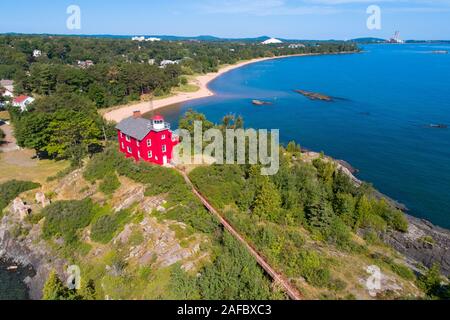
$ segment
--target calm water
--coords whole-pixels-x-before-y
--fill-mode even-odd
[[[33,275],[29,268],[20,268],[14,271],[8,271],[7,268],[13,264],[0,260],[0,300],[24,300],[28,299],[28,290],[26,286],[23,281],[27,276]]]
[[[450,45],[372,45],[363,47],[367,53],[350,55],[310,57],[297,57],[261,62],[232,71],[214,81],[211,86],[218,96],[167,108],[161,112],[175,125],[181,113],[191,108],[206,114],[209,119],[218,121],[227,113],[243,115],[247,127],[264,128],[280,128],[283,142],[295,140],[305,147],[326,153],[336,158],[344,159],[360,170],[359,178],[374,183],[376,188],[407,205],[415,216],[425,218],[450,229],[450,129],[429,128],[430,124],[450,124],[450,55],[431,54],[432,50],[450,50]],[[309,90],[340,98],[334,103],[312,101],[292,91],[295,89]],[[255,107],[251,104],[252,99],[273,100],[274,106]]]

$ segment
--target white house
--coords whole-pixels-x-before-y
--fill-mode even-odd
[[[42,52],[41,50],[37,50],[37,49],[33,51],[33,57],[37,58],[41,56],[42,56]]]
[[[275,38],[271,38],[269,39],[268,39],[262,42],[262,44],[266,44],[264,45],[271,44],[279,44],[284,43],[280,40]]]
[[[13,92],[3,87],[0,87],[0,95],[4,97],[10,98],[14,97],[14,96]]]
[[[303,48],[307,47],[303,44],[290,44],[288,47],[291,49]]]
[[[159,38],[154,37],[150,37],[150,38],[145,39],[145,41],[150,42],[158,42],[162,40]]]
[[[27,110],[27,106],[35,101],[35,99],[31,97],[25,95],[21,95],[12,100],[12,105],[15,107],[20,108],[22,112]]]
[[[134,41],[138,41],[140,42],[145,41],[145,37],[141,36],[140,37],[138,36],[134,37],[132,37],[133,42]]]
[[[82,69],[86,69],[90,67],[94,66],[94,62],[91,60],[87,60],[83,61],[79,60],[77,62],[78,67],[80,67]]]
[[[6,80],[2,79],[1,81],[0,79],[0,88],[4,88],[9,91],[12,92],[14,91],[14,81],[12,80]]]
[[[163,60],[162,62],[161,60],[160,66],[161,68],[165,68],[168,64],[169,65],[179,64],[181,62],[178,60],[175,61],[171,60]]]

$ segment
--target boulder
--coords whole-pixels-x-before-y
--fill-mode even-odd
[[[37,192],[35,198],[37,203],[40,204],[43,208],[47,207],[51,203],[50,201],[43,192]]]
[[[16,198],[13,202],[11,209],[14,214],[18,214],[20,218],[21,222],[22,221],[31,214],[31,206],[27,205],[23,202],[21,198]]]

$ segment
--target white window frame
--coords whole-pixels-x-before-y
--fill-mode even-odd
[[[122,149],[125,149],[124,143],[122,141],[121,145]]]
[[[123,138],[123,132],[120,132],[120,137]]]
[[[166,145],[162,145],[162,151],[163,153],[167,152],[167,146]]]
[[[162,140],[165,140],[166,139],[166,135],[164,133],[161,137]]]
[[[131,137],[127,135],[126,136],[126,140],[127,142],[131,142]]]
[[[132,149],[129,145],[127,148],[127,152],[130,154],[132,154]]]
[[[140,147],[140,143],[137,139],[136,141],[137,147]]]
[[[152,141],[153,140],[149,139],[147,141],[147,147],[152,147]]]
[[[141,154],[139,150],[138,152],[138,158],[140,159],[141,158]]]
[[[148,158],[151,159],[153,158],[153,154],[152,151],[148,151]]]

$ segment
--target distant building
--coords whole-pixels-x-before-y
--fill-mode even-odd
[[[0,87],[0,95],[7,98],[11,98],[14,97],[14,96],[13,92],[3,87]]]
[[[14,107],[18,107],[23,112],[27,110],[28,105],[34,102],[36,100],[33,98],[25,95],[21,95],[13,99],[12,104]]]
[[[163,60],[162,62],[161,60],[160,66],[161,68],[165,68],[168,64],[169,65],[179,64],[181,62],[178,60],[175,61],[171,60]]]
[[[150,38],[145,39],[145,41],[150,42],[158,42],[162,40],[159,38],[154,37],[150,37]]]
[[[291,49],[305,48],[306,46],[303,44],[290,44],[288,47]]]
[[[2,80],[4,79],[0,80],[0,88],[3,88],[11,92],[14,92],[14,81],[12,80]]]
[[[42,51],[40,50],[34,50],[33,53],[33,57],[38,58],[42,56]]]
[[[78,60],[77,63],[78,67],[83,68],[81,69],[86,69],[90,67],[94,66],[94,62],[92,60],[88,60],[82,61]]]
[[[132,37],[132,41],[138,41],[140,42],[145,41],[145,37],[141,36],[143,37],[140,36],[136,36],[138,37]]]
[[[279,44],[284,43],[280,40],[275,38],[271,38],[269,39],[264,41],[261,43],[265,45],[270,44]]]
[[[116,127],[118,132],[119,150],[129,158],[133,158],[137,161],[141,160],[159,165],[165,165],[170,164],[173,158],[173,149],[179,142],[178,137],[176,137],[170,129],[170,124],[165,122],[163,117],[157,115],[150,120],[142,118],[140,111],[135,111],[132,117],[122,120]]]

